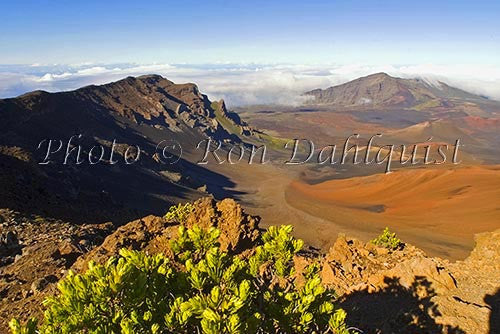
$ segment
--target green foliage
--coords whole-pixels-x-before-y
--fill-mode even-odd
[[[212,102],[211,104],[211,108],[214,112],[215,117],[221,126],[231,134],[240,135],[241,133],[241,129],[230,119],[226,116],[220,108],[220,106],[218,102]]]
[[[416,106],[413,107],[413,109],[420,111],[435,108],[441,106],[441,101],[438,99],[432,99],[421,103]]]
[[[294,239],[290,234],[293,228],[290,225],[278,227],[272,226],[263,236],[264,244],[256,248],[255,254],[249,261],[252,275],[256,275],[260,266],[266,262],[270,263],[272,266],[272,272],[280,277],[285,277],[293,274],[293,256],[303,247],[303,241],[299,239]]]
[[[183,205],[183,204],[180,203],[176,206],[171,206],[168,211],[164,217],[167,221],[174,221],[180,223],[184,222],[188,215],[193,209],[193,207],[191,203],[187,203]]]
[[[195,226],[191,229],[187,229],[183,226],[180,226],[178,230],[178,238],[171,241],[170,245],[176,259],[184,262],[191,258],[196,260],[204,258],[209,249],[220,246],[217,241],[220,235],[220,230],[213,227],[209,229],[203,229],[198,226]]]
[[[88,271],[82,275],[70,273],[58,283],[59,294],[45,301],[45,318],[43,324],[36,330],[36,322],[32,321],[23,326],[15,319],[10,324],[13,334],[47,333],[269,333],[348,333],[345,323],[346,313],[335,307],[333,292],[324,288],[318,275],[319,267],[313,264],[307,268],[303,277],[304,283],[299,286],[294,271],[294,256],[304,244],[291,236],[292,226],[271,227],[263,236],[263,244],[256,248],[254,255],[245,260],[220,250],[217,241],[220,232],[215,228],[207,230],[197,227],[189,229],[180,226],[178,238],[171,243],[174,258],[168,258],[162,254],[150,255],[141,252],[122,249],[118,258],[111,258],[103,265],[90,263]]]
[[[257,136],[262,140],[263,140],[265,144],[274,149],[279,150],[285,150],[285,145],[291,140],[289,139],[273,136],[263,133],[259,133]],[[299,148],[300,151],[303,148]]]
[[[395,250],[399,248],[402,244],[401,240],[397,237],[395,233],[393,233],[386,227],[382,233],[376,238],[371,241],[375,245],[387,248],[391,250]]]
[[[9,323],[9,327],[11,328],[11,332],[14,334],[34,334],[36,333],[37,321],[34,319],[30,319],[24,326],[16,319],[12,319]]]

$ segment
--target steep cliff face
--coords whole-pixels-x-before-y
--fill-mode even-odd
[[[252,128],[245,122],[234,112],[229,112],[223,99],[219,100],[221,101],[211,103],[214,111],[217,122],[231,133],[238,135],[245,136],[249,137],[255,134],[255,130]]]
[[[57,93],[35,92],[26,94],[14,99],[0,100],[0,116],[9,123],[2,122],[1,129],[14,134],[21,130],[18,126],[29,126],[35,119],[44,130],[48,130],[57,123],[64,123],[66,128],[72,126],[91,131],[98,126],[92,122],[98,117],[111,116],[121,116],[135,123],[167,128],[175,132],[181,131],[187,128],[196,128],[199,132],[213,135],[217,130],[217,126],[213,120],[215,116],[208,97],[200,92],[194,83],[176,84],[158,75],[148,75],[135,78],[128,77],[119,81],[99,86],[88,86],[74,91]]]
[[[248,133],[244,124],[228,112],[223,101],[214,109],[210,100],[192,83],[176,84],[158,75],[147,75],[136,78],[132,77],[100,86],[88,86],[74,91],[51,93],[39,91],[26,94],[16,98],[0,100],[0,185],[5,191],[0,194],[4,207],[60,218],[93,221],[111,220],[125,222],[152,212],[159,212],[172,203],[184,198],[193,199],[203,195],[205,189],[219,197],[224,192],[223,188],[231,184],[226,178],[194,164],[187,156],[196,151],[197,143],[209,137],[222,141],[240,142],[240,136]],[[39,165],[46,160],[49,140],[53,140],[49,165]],[[165,146],[165,154],[177,163],[172,164],[161,157]],[[117,164],[110,166],[112,153]],[[98,159],[102,151],[101,160],[95,164],[90,161]],[[126,155],[135,163],[125,163]]]

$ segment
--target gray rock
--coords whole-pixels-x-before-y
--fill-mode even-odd
[[[10,231],[6,233],[5,238],[5,243],[7,247],[8,248],[12,248],[18,245],[19,244],[17,236],[14,232]]]
[[[34,293],[38,293],[43,291],[47,286],[50,283],[48,279],[44,277],[45,278],[40,278],[34,281],[31,285],[31,289],[33,292]]]

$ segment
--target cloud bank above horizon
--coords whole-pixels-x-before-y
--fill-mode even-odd
[[[359,77],[379,72],[385,72],[390,75],[405,78],[421,78],[430,82],[441,81],[458,88],[500,101],[500,69],[494,66],[480,65],[436,65],[430,64],[397,66],[391,65],[300,65],[278,64],[224,64],[220,63],[199,65],[189,64],[125,64],[31,65],[0,65],[0,98],[14,97],[35,90],[45,90],[51,92],[71,90],[92,84],[102,84],[118,80],[128,76],[135,76],[147,74],[159,74],[177,83],[192,82],[198,85],[201,91],[208,95],[210,99],[225,99],[229,107],[259,104],[297,105],[304,102],[303,92],[318,88],[325,88],[352,80]]]

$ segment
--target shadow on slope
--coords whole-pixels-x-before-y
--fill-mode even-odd
[[[118,225],[152,214],[161,216],[166,212],[169,206],[180,201],[188,201],[211,194],[218,199],[228,197],[237,198],[240,193],[232,189],[235,185],[231,180],[224,176],[182,159],[178,163],[177,170],[183,170],[181,182],[172,182],[162,175],[162,164],[155,167],[151,164],[125,165],[113,166],[109,165],[53,166],[40,166],[33,162],[26,162],[7,155],[0,154],[0,207],[7,208],[26,214],[59,219],[75,223],[102,222],[110,221]],[[195,188],[205,186],[206,192],[196,190]]]
[[[344,297],[340,306],[345,309],[348,315],[347,322],[361,329],[365,333],[424,333],[428,334],[435,333],[461,334],[465,332],[459,328],[436,323],[435,318],[441,315],[437,305],[431,300],[436,294],[429,281],[425,277],[417,276],[410,287],[406,287],[400,284],[399,278],[385,278],[386,288],[370,293],[366,290],[356,291]]]
[[[500,333],[500,287],[494,295],[486,295],[484,300],[489,306],[491,310],[489,320],[489,334],[495,334]]]
[[[102,90],[101,86],[73,92],[53,93],[32,93],[17,99],[0,100],[0,190],[0,207],[13,209],[22,213],[62,219],[74,223],[111,221],[118,225],[151,214],[162,215],[171,204],[194,199],[211,194],[218,198],[228,197],[237,198],[240,193],[233,190],[235,185],[229,178],[181,158],[176,164],[162,164],[155,160],[156,145],[165,139],[174,140],[189,148],[194,148],[199,140],[204,139],[204,134],[196,128],[183,127],[181,132],[168,129],[163,117],[152,115],[149,121],[125,107],[123,116],[98,95],[87,93],[93,89]],[[71,136],[82,134],[81,138],[72,142],[72,147],[82,147],[82,157],[87,157],[95,144],[106,148],[105,159],[109,157],[111,143],[115,140],[118,145],[141,147],[141,157],[138,162],[130,165],[125,164],[121,155],[115,154],[121,162],[115,165],[105,163],[92,165],[87,162],[77,165],[75,152],[71,154],[69,164],[63,164],[67,142]],[[44,158],[44,149],[37,150],[39,143],[47,139],[62,140],[65,146],[57,153],[52,155],[55,162],[48,165],[38,165]],[[19,150],[26,158],[10,154],[3,154],[2,150]],[[182,102],[172,97],[172,102]]]

